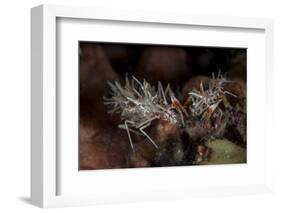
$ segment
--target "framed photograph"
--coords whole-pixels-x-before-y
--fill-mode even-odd
[[[271,177],[269,155],[267,151],[270,141],[272,99],[270,93],[272,87],[273,69],[273,22],[269,19],[205,16],[142,11],[127,11],[107,9],[43,5],[31,9],[32,73],[32,126],[31,199],[33,204],[42,207],[72,206],[124,202],[138,202],[148,200],[182,199],[187,197],[237,195],[270,192]]]

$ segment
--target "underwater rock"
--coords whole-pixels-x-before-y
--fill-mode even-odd
[[[246,129],[247,123],[246,118],[246,114],[240,111],[229,111],[228,113],[227,111],[228,121],[227,131],[225,131],[225,133],[224,137],[228,139],[245,148],[246,146],[246,138],[247,140]]]
[[[107,93],[108,89],[107,81],[111,79],[111,81],[120,79],[119,75],[115,71],[110,64],[103,50],[99,45],[95,44],[81,43],[80,48],[80,59],[79,68],[80,76],[79,95],[80,118],[85,122],[93,122],[97,123],[100,127],[107,126],[117,119],[116,116],[108,116],[106,108],[103,103],[103,96]]]
[[[145,130],[150,137],[154,140],[158,147],[157,148],[150,142],[148,138],[140,135],[132,135],[133,143],[134,148],[135,152],[131,152],[130,162],[132,166],[140,165],[140,167],[153,166],[171,166],[175,164],[178,165],[184,164],[182,163],[186,161],[186,153],[188,145],[184,144],[183,140],[184,141],[188,140],[188,137],[182,139],[179,131],[174,127],[167,124],[163,124],[159,122],[152,125]]]
[[[165,121],[162,121],[157,124],[155,135],[156,133],[157,141],[159,141],[159,142],[171,139],[176,138],[180,135],[182,131],[177,127],[173,124],[169,122]]]
[[[114,131],[97,129],[90,126],[80,125],[80,131],[79,154],[79,166],[81,170],[99,169],[120,168],[124,168],[129,166],[128,161],[128,157],[131,150],[129,144],[126,139],[126,135],[119,131]]]
[[[130,158],[131,164],[136,165],[134,164],[139,164],[139,161],[143,161],[140,163],[143,164],[145,160],[147,162],[144,164],[151,164],[155,156],[156,151],[157,153],[157,148],[153,146],[153,145],[150,141],[145,138],[140,136],[138,137],[137,138],[134,134],[133,136],[133,138],[134,148],[135,152],[131,150]],[[159,145],[157,141],[154,142],[158,145]],[[128,138],[127,141],[129,144]]]
[[[194,148],[192,144],[188,142],[188,137],[184,134],[180,136],[180,137],[168,140],[167,140],[160,145],[159,148],[155,154],[155,156],[153,162],[153,166],[174,166],[191,165],[193,161],[194,157]]]
[[[238,97],[235,97],[228,95],[227,98],[228,101],[231,105],[232,106],[241,111],[246,112],[246,86],[245,82],[239,79],[233,79],[231,80],[232,82],[228,84],[227,84],[224,86],[226,90],[237,96]]]
[[[225,84],[224,88],[228,91],[236,95],[241,98],[244,97],[246,97],[246,86],[245,82],[239,79],[231,79],[232,82],[228,84]]]
[[[131,152],[130,157],[130,167],[134,168],[138,168],[151,167],[151,162],[143,157],[140,153],[136,152]]]
[[[225,139],[217,139],[215,140],[208,140],[205,144],[205,145],[209,150],[209,157],[198,164],[204,165],[217,164],[229,164],[242,163],[246,163],[246,150],[243,148]]]
[[[167,140],[176,138],[179,134],[178,130],[174,127],[170,125],[166,124],[160,124],[160,122],[153,122],[152,125],[146,128],[145,131],[156,144],[159,148],[164,146],[167,142]],[[131,153],[138,155],[142,158],[148,162],[152,162],[155,156],[156,152],[160,151],[152,144],[148,138],[143,135],[139,135],[133,134],[131,135],[135,152]],[[135,156],[132,160],[134,161]]]
[[[110,81],[117,80],[118,76],[115,72],[103,50],[100,45],[94,44],[83,44],[83,42],[80,46],[80,55],[79,59],[80,61],[79,65],[80,77],[81,89],[85,90],[83,84],[87,84],[84,86],[98,85],[97,83],[106,83],[107,80],[112,80]],[[102,86],[101,90],[106,88]]]
[[[164,84],[169,83],[174,83],[188,79],[191,75],[191,60],[189,55],[185,52],[183,48],[173,47],[150,47],[144,49],[139,58],[137,75],[141,77],[146,79],[150,83],[154,84],[160,81]]]
[[[194,120],[196,121],[192,121],[185,129],[186,133],[188,134],[191,141],[195,142],[200,140],[204,138],[209,135],[210,135],[214,128],[211,126],[210,122],[206,122],[201,120]]]

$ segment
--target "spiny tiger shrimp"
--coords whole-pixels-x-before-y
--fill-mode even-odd
[[[223,115],[223,111],[218,104],[222,103],[226,106],[227,98],[226,100],[226,95],[229,95],[236,98],[237,96],[234,94],[230,92],[225,89],[225,84],[230,83],[232,83],[232,81],[227,80],[225,75],[224,75],[219,71],[218,75],[216,78],[213,72],[212,78],[209,83],[208,89],[205,90],[205,89],[202,81],[200,84],[200,90],[193,89],[192,91],[188,93],[189,97],[187,102],[191,104],[189,104],[189,109],[191,113],[191,115],[197,117],[201,117],[201,119],[210,119],[211,116],[214,115],[220,118],[220,120]]]
[[[143,82],[139,81],[136,77],[132,76],[130,81],[128,75],[126,75],[125,84],[123,87],[118,81],[108,83],[110,87],[110,97],[104,97],[104,104],[109,106],[111,109],[107,112],[111,114],[114,113],[120,114],[121,120],[125,123],[117,125],[118,127],[127,131],[128,138],[132,149],[134,152],[134,148],[131,133],[144,136],[157,148],[159,147],[152,138],[146,133],[145,129],[151,125],[153,121],[158,120],[168,122],[180,128],[186,126],[187,112],[176,97],[169,85],[164,89],[160,81],[158,85],[157,89],[144,79]]]

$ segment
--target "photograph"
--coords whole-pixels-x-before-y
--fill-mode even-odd
[[[88,41],[78,41],[77,56],[79,60],[78,75],[79,93],[79,170],[119,169],[124,168],[144,168],[178,166],[196,166],[226,164],[247,164],[247,48],[192,46],[161,44],[116,43]]]

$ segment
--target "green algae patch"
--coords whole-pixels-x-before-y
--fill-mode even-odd
[[[246,163],[246,150],[243,148],[225,139],[219,139],[215,140],[211,140],[207,141],[205,145],[209,148],[210,152],[209,157],[205,160],[200,163],[201,165],[218,164],[233,164]]]

